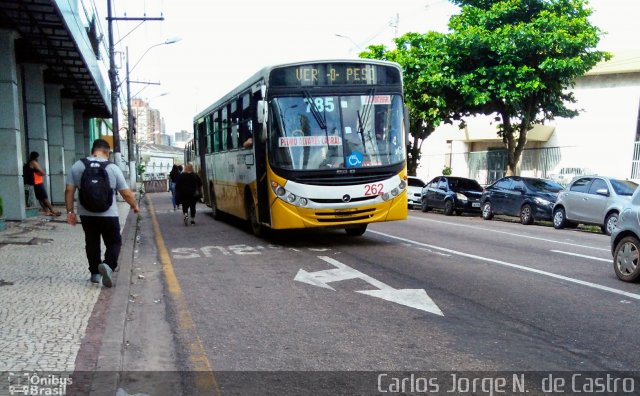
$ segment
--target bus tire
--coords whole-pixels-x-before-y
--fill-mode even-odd
[[[222,218],[222,213],[217,207],[214,189],[213,190],[213,186],[211,186],[210,191],[210,198],[212,213],[213,218],[216,220],[221,220]]]
[[[345,232],[350,236],[361,236],[365,233],[367,228],[367,224],[360,224],[360,225],[345,227]]]
[[[246,192],[246,200],[245,198],[246,205],[246,210],[248,218],[249,225],[252,233],[257,237],[261,237],[265,236],[266,231],[264,226],[259,223],[256,211],[256,208],[254,204],[253,199],[250,192]]]

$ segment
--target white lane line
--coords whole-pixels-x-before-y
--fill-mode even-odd
[[[600,248],[592,246],[576,244],[568,242],[564,242],[560,241],[543,238],[536,237],[504,231],[496,230],[485,228],[461,224],[459,224],[441,221],[412,216],[408,216],[408,219],[445,224],[449,225],[474,229],[487,232],[491,232],[524,238],[559,244],[566,245],[583,248],[604,251],[611,251],[607,248]]]
[[[550,250],[551,252],[563,254],[573,256],[599,261],[608,262],[608,263],[612,262],[612,259],[604,259],[596,257],[585,255],[574,253],[556,250]]]
[[[368,230],[368,232],[383,236],[388,238],[410,243],[414,245],[420,246],[442,251],[456,255],[500,265],[525,271],[565,281],[600,290],[624,296],[638,300],[640,300],[640,294],[636,294],[613,288],[560,275],[524,266],[503,261],[484,257],[466,253],[446,248],[423,243],[392,235],[372,230]]]

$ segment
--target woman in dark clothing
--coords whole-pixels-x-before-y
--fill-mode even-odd
[[[169,179],[169,190],[172,194],[172,198],[173,208],[175,210],[177,209],[176,194],[176,182],[177,178],[180,174],[181,170],[180,172],[179,166],[174,164],[171,171],[170,170]]]
[[[179,175],[176,180],[176,192],[179,202],[181,202],[184,216],[184,222],[185,226],[189,226],[189,221],[188,210],[191,216],[190,223],[195,225],[196,204],[202,195],[202,182],[199,176],[193,172],[193,166],[190,164],[186,164],[184,168],[184,172]],[[199,196],[195,195],[199,192]]]

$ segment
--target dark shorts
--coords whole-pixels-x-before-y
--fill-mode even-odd
[[[48,199],[48,197],[44,184],[37,184],[35,185],[34,186],[34,192],[37,200],[41,201],[42,200]]]

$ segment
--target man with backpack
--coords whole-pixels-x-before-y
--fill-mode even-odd
[[[85,236],[85,249],[91,275],[90,279],[92,283],[99,283],[101,279],[105,287],[113,287],[112,273],[116,268],[121,246],[121,240],[119,219],[116,196],[117,190],[135,213],[139,213],[139,207],[134,194],[129,188],[122,172],[116,165],[108,161],[110,149],[109,143],[102,139],[98,139],[93,142],[91,156],[77,161],[72,167],[67,177],[65,196],[67,212],[67,222],[74,227],[78,221],[74,209],[74,199],[75,189],[79,190],[79,198],[78,211]],[[101,237],[106,247],[105,255],[103,261],[100,243]]]

